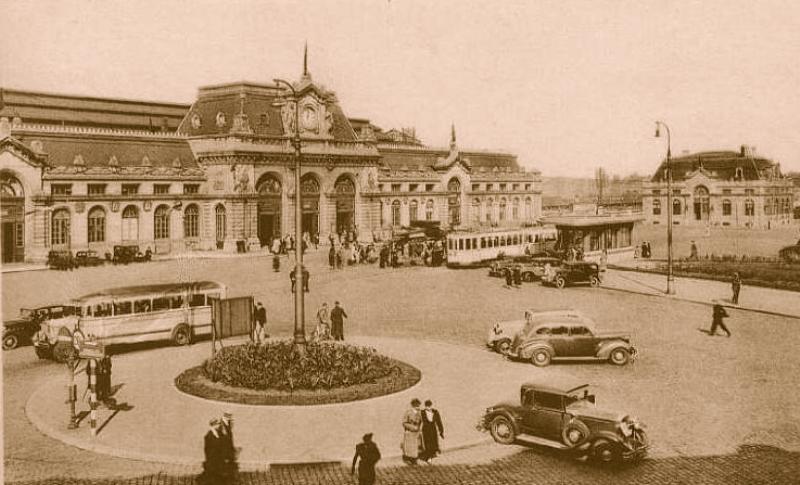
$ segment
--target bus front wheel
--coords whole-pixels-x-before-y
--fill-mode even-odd
[[[183,324],[176,327],[173,332],[172,336],[172,340],[174,344],[178,346],[182,346],[189,345],[192,340],[192,335],[190,327],[187,325]]]

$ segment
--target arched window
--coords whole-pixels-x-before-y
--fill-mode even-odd
[[[164,205],[159,205],[154,212],[154,239],[169,239],[170,235],[170,226],[169,222],[170,210],[168,206]]]
[[[681,210],[682,208],[680,199],[674,198],[672,204],[673,215],[681,215]]]
[[[223,204],[218,204],[215,209],[215,218],[216,240],[219,247],[219,243],[224,243],[226,236],[226,210]]]
[[[94,207],[88,212],[87,231],[87,239],[89,243],[104,242],[105,240],[105,235],[106,219],[105,210],[101,207]]]
[[[694,191],[694,204],[695,220],[704,220],[708,219],[710,211],[710,203],[709,192],[707,188],[703,186],[697,186]]]
[[[518,198],[514,198],[512,204],[512,220],[516,221],[519,220],[519,200]]]
[[[753,200],[748,198],[745,202],[745,216],[754,216],[755,214],[755,207],[754,202]]]
[[[476,198],[472,203],[472,220],[474,224],[479,224],[481,220],[481,216],[480,212],[481,208],[481,204],[480,200]]]
[[[184,215],[184,238],[195,238],[199,237],[199,211],[198,206],[194,204],[190,204],[185,210]]]
[[[426,220],[431,221],[433,220],[434,210],[434,202],[431,198],[426,203]]]
[[[652,207],[652,211],[653,215],[660,215],[661,213],[661,201],[658,199],[654,199],[653,202]]]
[[[127,241],[134,241],[138,240],[138,210],[134,205],[129,205],[123,210],[122,217],[122,240]]]
[[[453,177],[448,183],[448,192],[460,192],[461,188],[461,185],[459,179],[455,177]]]
[[[400,203],[399,199],[392,202],[392,226],[400,226],[401,224]]]
[[[507,203],[505,198],[501,198],[501,199],[499,203],[499,218],[498,216],[499,221],[504,221],[506,218]]]
[[[487,202],[486,213],[486,222],[487,222],[491,223],[493,219],[494,205],[493,199],[489,198]]]
[[[724,216],[730,216],[732,212],[732,208],[731,201],[725,198],[722,202],[722,211]]]
[[[409,205],[409,217],[410,221],[414,221],[418,220],[418,203],[416,200],[412,200]]]
[[[60,209],[53,212],[52,216],[51,233],[51,242],[52,246],[65,246],[69,245],[70,239],[70,212],[66,209]]]
[[[532,199],[528,196],[525,200],[525,219],[528,220],[532,219],[533,215],[532,206]]]

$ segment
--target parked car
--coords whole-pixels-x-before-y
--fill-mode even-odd
[[[575,262],[564,262],[561,266],[553,268],[551,272],[542,276],[541,280],[542,284],[549,285],[553,285],[559,288],[563,288],[568,284],[579,284],[588,283],[592,286],[598,287],[601,283],[600,274],[600,269],[598,263],[577,261]]]
[[[638,460],[646,455],[649,444],[643,425],[626,413],[598,408],[594,394],[590,394],[588,384],[572,388],[526,383],[521,386],[519,404],[512,402],[503,402],[488,408],[479,424],[480,429],[489,431],[494,440],[501,444],[512,444],[516,442],[544,446],[568,451],[577,457],[587,457],[599,463],[613,463]]]
[[[562,265],[562,259],[551,257],[533,257],[527,262],[521,262],[522,280],[528,282],[532,282],[541,279],[545,273],[545,266],[549,265],[554,268]]]
[[[636,357],[636,349],[630,344],[631,338],[627,332],[611,332],[601,333],[597,331],[595,322],[586,316],[577,312],[573,314],[566,312],[560,314],[553,312],[552,314],[540,315],[527,321],[523,329],[516,334],[506,353],[509,358],[529,361],[537,366],[547,366],[554,360],[607,360],[614,365],[624,365]]]
[[[74,259],[76,267],[85,266],[97,266],[102,265],[106,262],[104,259],[98,256],[96,252],[92,250],[86,251],[77,251]]]
[[[499,259],[491,263],[489,269],[489,276],[497,277],[501,277],[505,276],[506,272],[518,264],[530,262],[533,258],[527,255]]]
[[[75,268],[76,266],[74,259],[70,251],[62,250],[50,250],[47,259],[47,264],[51,269],[66,270]]]
[[[53,318],[60,318],[70,311],[64,305],[52,305],[30,309],[22,308],[17,318],[4,322],[3,333],[3,350],[10,350],[16,348],[21,345],[31,343],[33,335],[40,330],[40,324],[46,320]]]
[[[516,336],[522,331],[528,322],[543,322],[553,318],[573,318],[577,320],[587,318],[582,313],[575,310],[569,310],[565,309],[544,311],[537,311],[531,309],[524,311],[524,319],[500,322],[495,323],[489,333],[487,340],[487,346],[499,353],[507,353]]]
[[[113,251],[112,262],[115,264],[127,264],[133,262],[146,262],[151,260],[152,251],[148,248],[143,254],[138,245],[120,245],[114,246]]]

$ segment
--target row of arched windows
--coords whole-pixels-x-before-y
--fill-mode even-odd
[[[96,205],[87,212],[87,242],[92,243],[101,243],[107,240],[106,208]],[[67,245],[70,240],[70,231],[71,215],[68,209],[63,208],[53,211],[51,218],[51,242],[52,246]],[[123,209],[122,214],[120,241],[135,241],[139,239],[139,210],[136,206],[130,205]],[[173,209],[166,205],[158,205],[153,214],[153,222],[154,240],[170,239],[170,214]],[[186,239],[199,237],[200,215],[199,207],[195,204],[189,204],[183,211],[183,235]],[[218,204],[215,209],[216,237],[217,241],[224,241],[226,234],[226,210],[222,204]]]
[[[755,204],[753,200],[749,198],[745,200],[744,207],[744,216],[755,216]],[[728,199],[722,199],[722,216],[730,216],[732,213],[732,202]],[[683,205],[680,199],[675,198],[672,202],[673,215],[681,215],[683,211]],[[658,199],[654,199],[652,205],[652,211],[653,215],[661,215],[661,201]]]

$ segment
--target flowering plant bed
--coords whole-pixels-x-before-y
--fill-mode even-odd
[[[360,400],[398,392],[416,384],[421,378],[420,371],[412,366],[377,353],[374,349],[334,343],[308,343],[305,357],[293,350],[292,341],[276,341],[261,346],[250,343],[222,349],[213,359],[208,359],[200,366],[188,369],[175,379],[176,386],[185,393],[214,400],[261,405],[304,405],[325,404]]]

